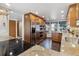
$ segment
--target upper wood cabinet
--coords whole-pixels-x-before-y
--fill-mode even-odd
[[[77,20],[79,20],[79,4],[73,4],[71,5],[70,5],[68,10],[67,19],[69,23],[70,26],[73,27],[77,27]]]

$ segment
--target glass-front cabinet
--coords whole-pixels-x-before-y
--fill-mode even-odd
[[[65,21],[59,21],[55,22],[52,22],[51,25],[51,31],[56,32],[61,32],[66,29],[67,25],[67,22]]]
[[[59,30],[62,31],[66,29],[67,25],[66,21],[60,21],[59,24]]]

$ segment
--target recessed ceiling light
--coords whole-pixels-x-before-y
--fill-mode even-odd
[[[61,10],[61,13],[64,13],[64,10]]]
[[[8,3],[4,3],[8,6],[10,6],[10,4]]]

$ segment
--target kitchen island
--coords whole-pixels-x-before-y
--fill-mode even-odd
[[[62,48],[61,46],[61,51],[59,52],[51,49],[47,49],[39,45],[36,45],[29,49],[18,55],[19,56],[79,56],[79,45],[74,46],[74,45],[69,43],[65,43],[65,44]]]

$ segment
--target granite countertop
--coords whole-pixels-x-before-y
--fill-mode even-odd
[[[14,39],[16,39],[15,37],[7,36],[0,36],[0,42],[9,40]],[[17,37],[17,39],[19,39],[22,37]]]
[[[72,45],[72,47],[70,43],[68,44],[67,42],[64,46],[64,47],[61,48],[61,52],[57,52],[57,51],[51,49],[47,49],[39,45],[36,45],[29,49],[17,56],[79,56],[79,45],[76,46]],[[69,45],[69,46],[68,47],[68,45]]]

